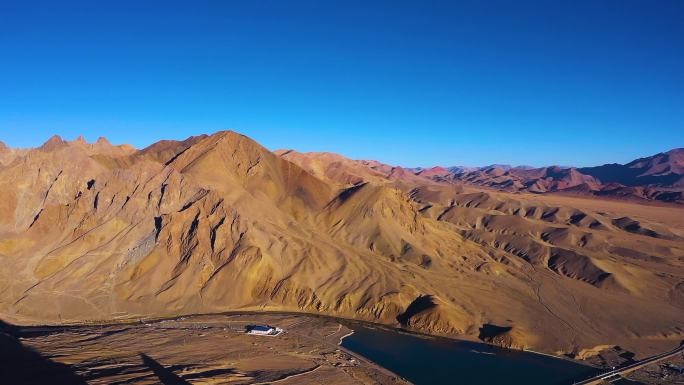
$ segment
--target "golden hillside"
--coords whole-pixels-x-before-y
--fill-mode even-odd
[[[162,141],[138,152],[127,146],[113,146],[103,139],[94,144],[53,138],[40,148],[25,150],[0,149],[0,318],[17,323],[56,323],[152,317],[237,310],[276,310],[317,313],[411,327],[423,332],[462,338],[478,338],[501,345],[559,353],[576,353],[601,345],[616,345],[643,354],[677,344],[684,336],[684,209],[673,206],[652,206],[578,198],[492,192],[438,182],[381,163],[353,161],[334,154],[273,153],[246,137],[230,131],[181,141]]]

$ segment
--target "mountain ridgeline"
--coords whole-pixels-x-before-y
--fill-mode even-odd
[[[525,192],[574,192],[597,197],[612,189],[638,189],[629,198],[675,202],[681,200],[681,149],[621,166],[612,165],[586,169],[562,168],[531,169],[523,168],[445,169],[413,170],[326,153],[271,152],[245,136],[232,132],[220,132],[179,141],[164,140],[141,150],[100,139],[95,143],[54,137],[37,149],[16,149],[0,146],[0,318],[19,324],[68,323],[146,318],[239,310],[308,312],[378,322],[433,334],[482,340],[504,346],[580,356],[612,344],[645,355],[684,339],[684,230],[678,205],[651,206],[619,201],[601,201],[556,195],[533,195]]]
[[[495,165],[477,168],[451,167],[447,169],[439,167],[415,170],[417,175],[424,175],[435,180],[439,180],[491,188],[509,192],[522,191],[536,193],[557,193],[575,195],[596,196],[637,201],[656,201],[678,203],[684,203],[684,149],[679,148],[649,157],[638,159],[626,164],[608,164],[600,166],[579,168],[554,166],[537,168],[523,166],[515,167],[504,165]]]

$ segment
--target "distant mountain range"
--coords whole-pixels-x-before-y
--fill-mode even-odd
[[[600,166],[579,168],[554,166],[537,168],[501,166],[492,166],[471,170],[458,170],[436,178],[450,181],[495,188],[510,191],[526,191],[536,193],[556,192],[632,199],[655,200],[669,202],[682,202],[684,187],[684,149],[679,148],[647,157],[638,159],[626,164],[608,164]]]

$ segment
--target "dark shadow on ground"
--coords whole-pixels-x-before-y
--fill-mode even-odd
[[[83,378],[79,377],[69,365],[52,361],[33,349],[22,344],[19,338],[20,333],[18,328],[0,320],[0,383],[15,385],[42,385],[46,384],[57,385],[87,385]]]
[[[139,353],[140,356],[144,364],[148,366],[154,373],[158,377],[160,381],[163,385],[192,385],[175,374],[171,370],[166,368],[155,360],[143,353]]]

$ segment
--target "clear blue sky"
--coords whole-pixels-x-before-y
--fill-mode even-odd
[[[588,165],[623,161],[684,145],[684,0],[559,0],[331,1],[199,0],[61,1],[1,0],[0,5],[0,139],[12,146],[36,146],[55,133],[71,139],[82,133],[91,141],[103,134],[115,143],[128,142],[140,148],[162,138],[178,139],[229,128],[252,137],[270,149],[293,148],[304,151],[333,151],[355,158],[370,158],[404,166],[453,165],[485,165],[490,163]]]

